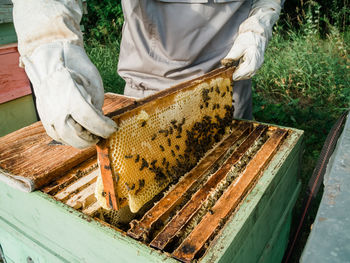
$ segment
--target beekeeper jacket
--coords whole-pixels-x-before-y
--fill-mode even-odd
[[[124,94],[130,96],[141,98],[162,90],[178,83],[206,73],[220,66],[220,60],[226,56],[233,44],[240,24],[247,18],[251,7],[251,1],[216,0],[212,1],[198,0],[152,0],[147,1],[125,0],[122,4],[125,22],[124,22],[118,69],[118,73],[126,82]],[[238,81],[235,86],[234,96],[235,104],[235,117],[244,118],[251,118],[251,81]]]
[[[198,76],[220,66],[220,61],[229,51],[236,37],[239,25],[246,19],[251,8],[251,0],[234,1],[230,0],[161,0],[122,0],[125,21],[123,30],[118,69],[120,76],[126,80],[125,95],[136,97],[144,97],[178,83]],[[66,0],[48,1],[26,0],[12,0],[15,5],[14,14],[17,18],[16,29],[22,32],[18,37],[18,45],[21,56],[29,58],[34,50],[41,45],[56,41],[66,42],[83,47],[83,41],[79,26],[82,13],[79,5],[80,1]],[[234,94],[235,117],[242,118],[251,118],[251,95],[250,80],[235,83]]]

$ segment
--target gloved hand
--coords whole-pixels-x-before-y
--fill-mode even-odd
[[[116,124],[110,119],[104,116],[101,109],[103,104],[104,97],[104,93],[102,81],[98,71],[94,65],[90,61],[83,48],[79,46],[63,42],[54,42],[40,46],[28,57],[22,57],[22,63],[24,63],[26,72],[32,83],[36,97],[37,108],[39,115],[48,135],[54,139],[63,143],[71,145],[77,148],[84,148],[96,143],[100,137],[107,138],[112,133],[116,131]]]
[[[221,62],[225,66],[230,64],[234,61],[240,61],[238,67],[233,74],[233,81],[248,79],[255,75],[256,71],[260,68],[264,60],[264,53],[267,46],[268,42],[272,35],[272,29],[274,24],[278,19],[281,9],[281,2],[278,0],[255,0],[248,18],[240,25],[237,38],[228,54]]]
[[[81,1],[77,0],[13,0],[14,7],[13,16],[18,39],[18,49],[21,55],[20,61],[33,85],[37,101],[37,108],[43,124],[49,136],[58,141],[79,148],[84,148],[96,143],[100,137],[106,138],[116,130],[116,125],[112,120],[104,116],[101,111],[104,97],[103,84],[98,71],[88,58],[83,48],[83,40],[79,25],[82,15]]]

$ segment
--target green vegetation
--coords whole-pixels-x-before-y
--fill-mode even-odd
[[[257,121],[298,128],[305,131],[305,152],[303,158],[302,170],[303,194],[307,186],[307,183],[311,175],[328,132],[339,115],[350,106],[350,36],[349,23],[350,11],[347,0],[335,0],[330,3],[326,0],[312,1],[292,0],[285,3],[284,11],[279,21],[265,56],[265,63],[253,79],[254,99],[254,116]],[[100,71],[103,79],[106,91],[122,93],[124,82],[116,73],[122,22],[122,13],[119,0],[117,6],[113,0],[105,1],[101,4],[96,0],[88,1],[89,16],[83,21],[86,29],[86,48],[89,55]],[[310,225],[317,210],[317,205],[313,208],[313,214],[308,218]],[[305,242],[309,229],[305,229],[303,234]],[[298,262],[298,255],[294,255],[293,261]],[[299,244],[299,249],[301,252],[304,244]],[[296,208],[301,208],[299,202]]]

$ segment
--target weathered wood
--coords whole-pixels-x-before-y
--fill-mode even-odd
[[[19,68],[19,54],[17,48],[17,44],[10,45],[4,45],[0,46],[0,100],[0,104],[31,94],[30,82],[23,68]],[[0,20],[1,18],[1,9],[0,11]]]
[[[32,191],[48,184],[59,177],[64,175],[74,167],[88,159],[96,155],[96,150],[94,146],[83,150],[76,149],[70,146],[53,144],[51,139],[46,133],[40,121],[29,126],[7,135],[0,138],[0,180],[4,181],[24,191]],[[104,113],[107,114],[120,108],[133,103],[133,99],[114,94],[105,94]]]
[[[64,203],[76,209],[83,209],[87,207],[96,201],[94,194],[96,183],[92,183],[86,188],[85,188],[78,193],[79,194],[74,195]]]
[[[68,187],[57,193],[54,197],[59,200],[63,202],[69,198],[71,196],[75,194],[73,193],[79,192],[84,188],[96,182],[97,177],[100,171],[96,170],[91,173],[77,180],[72,184],[68,186]]]
[[[141,106],[149,104],[149,107],[154,107],[154,105],[148,103],[164,98],[181,90],[188,88],[197,84],[201,82],[210,80],[221,75],[222,77],[227,76],[231,77],[236,67],[231,67],[229,68],[220,68],[216,69],[197,78],[186,81],[178,84],[174,86],[151,95],[140,100],[134,101],[134,103],[122,108],[120,108],[106,115],[111,117],[119,115],[127,112],[136,108],[143,109]]]
[[[251,133],[242,143],[231,155],[224,163],[218,171],[214,173],[202,187],[196,192],[185,206],[181,209],[155,238],[150,245],[153,247],[163,250],[168,243],[178,234],[193,217],[196,213],[201,207],[203,203],[208,197],[210,194],[211,190],[217,188],[220,183],[226,177],[228,173],[232,168],[242,157],[246,152],[252,145],[263,133],[268,127],[264,125],[259,125]]]
[[[106,201],[106,202],[111,209],[117,210],[120,208],[119,203],[119,201],[116,189],[116,184],[118,180],[118,178],[114,179],[114,177],[112,173],[112,169],[110,164],[109,153],[109,149],[105,140],[103,140],[96,145],[98,159],[100,164],[100,171],[103,184]]]
[[[89,206],[82,210],[82,214],[83,213],[89,216],[94,216],[95,213],[98,212],[99,209],[101,209],[101,205],[97,202],[95,202],[89,205]]]
[[[48,185],[47,185],[40,190],[52,196],[54,196],[56,193],[65,188],[79,178],[85,175],[90,173],[95,170],[97,170],[98,166],[97,161],[95,157],[92,157],[72,169],[65,175],[61,177],[59,177]]]
[[[234,210],[242,199],[250,189],[266,165],[278,148],[284,137],[287,133],[286,131],[280,129],[275,132],[261,148],[248,165],[244,171],[229,187],[223,194],[212,208],[212,213],[207,213],[201,221],[184,241],[172,254],[173,257],[184,262],[190,262],[201,249],[210,238],[218,227],[221,221],[228,217],[230,213]]]
[[[196,167],[183,177],[179,183],[170,191],[154,206],[146,213],[140,221],[135,220],[131,222],[131,227],[127,234],[137,239],[139,239],[148,235],[154,225],[159,221],[164,218],[180,203],[184,200],[185,194],[187,192],[196,184],[197,180],[210,171],[217,162],[224,157],[227,152],[234,143],[247,136],[252,126],[252,124],[237,121],[237,129],[229,137],[224,140],[211,152],[204,158],[199,163]]]
[[[7,0],[2,0],[2,3],[0,3],[0,24],[5,23],[11,23],[13,20],[12,16],[12,12],[13,6],[11,2]]]

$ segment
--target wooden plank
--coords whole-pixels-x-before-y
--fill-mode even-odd
[[[17,37],[15,29],[13,23],[7,23],[1,24],[0,22],[0,45],[15,43],[17,42]]]
[[[72,169],[65,175],[56,179],[48,185],[47,185],[40,190],[42,191],[52,196],[53,196],[58,192],[65,188],[72,183],[81,177],[97,169],[98,167],[97,161],[95,157],[93,157],[85,161]]]
[[[54,197],[59,200],[63,202],[69,198],[69,197],[75,193],[79,192],[84,188],[85,188],[93,183],[95,183],[99,172],[100,171],[96,170],[77,180],[66,188],[57,193]]]
[[[106,202],[110,208],[115,210],[119,210],[120,206],[119,205],[119,201],[116,189],[116,185],[117,183],[119,178],[114,179],[114,177],[112,173],[109,156],[109,149],[107,145],[107,140],[103,140],[96,145],[98,159],[100,164],[100,169],[102,181],[103,183],[106,200]]]
[[[12,11],[13,7],[11,3],[4,3],[3,4],[4,0],[2,0],[2,3],[0,3],[0,24],[5,23],[11,23],[13,20],[12,15]],[[7,0],[4,2],[8,2]]]
[[[0,61],[1,59],[0,68],[0,104],[31,94],[31,89],[29,80],[23,68],[19,68],[19,54],[17,48],[13,46],[2,46],[0,49]]]
[[[64,175],[75,166],[96,155],[96,150],[94,146],[82,150],[76,149],[70,146],[52,144],[52,139],[46,133],[40,121],[29,126],[7,135],[0,138],[0,180],[7,182],[24,191],[32,191],[48,184],[59,177]],[[109,93],[105,95],[105,101],[103,109],[105,114],[109,113],[127,105],[132,104],[134,100],[123,96]]]
[[[137,108],[143,109],[141,106],[148,104],[160,99],[164,98],[172,94],[174,94],[181,90],[194,86],[201,82],[208,81],[214,78],[219,76],[232,78],[232,75],[236,67],[231,67],[227,68],[219,68],[214,70],[194,79],[189,80],[178,84],[174,86],[164,90],[158,92],[145,98],[134,101],[134,103],[127,106],[123,108],[118,109],[106,115],[111,117],[119,115],[127,112]]]
[[[100,209],[101,209],[101,205],[97,202],[95,202],[89,205],[89,206],[82,210],[82,214],[83,213],[89,216],[94,216],[95,213]]]
[[[249,163],[244,171],[229,187],[223,194],[212,208],[212,213],[207,213],[201,221],[184,241],[172,254],[173,257],[183,262],[191,262],[197,253],[202,249],[205,244],[211,237],[222,221],[229,216],[249,190],[273,155],[287,133],[285,130],[279,129],[271,135],[271,136]]]
[[[131,223],[131,227],[128,232],[128,235],[136,239],[141,239],[148,235],[154,225],[159,221],[170,213],[177,205],[183,201],[186,192],[187,192],[196,184],[197,180],[210,171],[218,160],[222,159],[233,144],[248,135],[249,132],[252,127],[251,123],[237,121],[237,129],[232,132],[230,136],[224,140],[211,152],[207,156],[201,160],[197,166],[183,177],[180,182],[157,203],[146,213],[140,221],[134,220]]]
[[[96,201],[94,194],[96,183],[93,183],[86,188],[80,191],[78,194],[74,195],[65,202],[68,205],[74,208],[74,209],[78,209],[83,208],[83,209],[87,207],[91,204]]]
[[[204,201],[207,199],[211,192],[211,190],[217,188],[218,186],[227,175],[232,168],[232,166],[239,162],[240,160],[246,152],[253,144],[263,133],[267,129],[267,125],[259,125],[254,129],[244,141],[231,155],[225,162],[218,171],[216,171],[200,189],[194,194],[190,200],[172,219],[162,230],[155,238],[150,245],[153,247],[163,250],[166,246],[185,226],[193,217],[196,213],[201,207]]]

